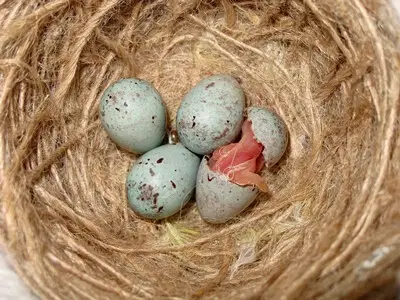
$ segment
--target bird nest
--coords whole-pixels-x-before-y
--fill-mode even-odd
[[[383,0],[356,0],[182,1],[56,0],[50,1],[18,0],[1,2],[0,65],[2,90],[0,104],[1,136],[1,242],[16,270],[37,295],[45,299],[185,299],[193,297],[208,299],[312,299],[325,299],[366,297],[385,286],[390,294],[400,262],[399,210],[400,188],[399,92],[400,84],[399,27],[391,7]],[[204,77],[219,73],[230,74],[239,80],[245,92],[247,105],[271,107],[282,116],[290,132],[289,149],[277,167],[264,171],[270,192],[257,198],[253,206],[225,225],[210,225],[201,220],[193,201],[178,215],[163,221],[151,222],[138,217],[128,206],[124,184],[128,167],[137,157],[119,148],[108,138],[99,121],[98,106],[102,92],[110,83],[123,77],[136,77],[151,81],[160,92],[166,104],[171,128],[182,96]]]

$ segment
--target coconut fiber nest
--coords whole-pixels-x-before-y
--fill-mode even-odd
[[[345,0],[191,1],[52,0],[6,0],[1,3],[0,61],[2,93],[0,103],[1,137],[1,243],[17,272],[38,296],[44,299],[222,299],[344,299],[389,297],[394,295],[397,273],[400,267],[400,164],[399,113],[400,67],[398,22],[390,4],[382,0]],[[138,157],[119,148],[108,138],[99,121],[98,106],[103,91],[111,83],[123,77],[138,77],[152,82],[162,95],[168,109],[169,127],[173,128],[177,109],[185,93],[204,77],[218,73],[230,74],[239,80],[245,92],[247,104],[272,108],[282,116],[290,132],[289,148],[279,165],[263,172],[271,192],[257,198],[253,205],[230,222],[222,225],[210,225],[201,220],[193,200],[180,213],[166,220],[152,222],[138,217],[127,205],[125,179],[129,166]]]

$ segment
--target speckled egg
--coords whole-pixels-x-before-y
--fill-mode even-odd
[[[119,80],[108,87],[105,91],[100,100],[100,117],[103,127],[114,142],[121,147],[129,151],[139,154],[144,153],[158,146],[162,143],[166,130],[166,109],[161,97],[157,90],[148,82],[140,79],[130,78]]]
[[[186,147],[195,153],[200,154],[207,154],[219,147],[227,144],[233,141],[239,134],[243,120],[243,116],[245,104],[245,97],[242,89],[236,79],[229,75],[214,75],[203,80],[190,90],[185,96],[178,110],[176,123],[179,139]]]
[[[288,141],[288,130],[283,120],[275,113],[264,108],[250,107],[248,110],[248,118],[252,124],[252,130],[256,139],[264,146],[263,155],[265,159],[266,166],[269,167],[278,162],[284,153],[286,149]]]
[[[200,165],[197,177],[196,194],[196,204],[202,219],[207,222],[217,224],[226,222],[236,216],[251,204],[258,195],[259,191],[256,187],[250,186],[240,186],[234,183],[230,182],[226,176],[215,172],[210,169],[207,163],[207,157],[204,157]]]
[[[172,145],[168,144],[154,149],[146,153],[137,160],[133,165],[127,177],[126,184],[127,194],[129,203],[133,210],[140,215],[146,218],[153,219],[160,219],[168,217],[176,213],[187,204],[193,193],[196,183],[196,176],[200,161],[199,157],[188,150],[181,144]]]

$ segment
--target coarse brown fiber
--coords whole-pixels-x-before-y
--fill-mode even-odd
[[[318,299],[353,299],[370,295],[377,289],[394,285],[400,265],[400,180],[399,91],[400,87],[399,22],[389,4],[383,0],[349,0],[189,1],[53,0],[5,0],[0,3],[0,50],[1,90],[0,111],[1,241],[18,273],[41,298],[46,299]],[[137,157],[118,148],[107,136],[99,123],[98,104],[103,90],[112,82],[122,77],[137,77],[151,81],[160,92],[167,104],[171,129],[182,96],[201,79],[214,73],[228,73],[239,79],[246,93],[247,104],[269,107],[277,111],[287,123],[290,133],[290,147],[279,165],[263,172],[271,191],[230,223],[218,226],[202,222],[193,200],[179,215],[164,221],[150,222],[137,217],[127,205],[124,183],[128,167]]]

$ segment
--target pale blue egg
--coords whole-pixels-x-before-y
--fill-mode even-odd
[[[196,196],[196,204],[202,219],[208,222],[217,224],[226,222],[236,216],[250,205],[256,198],[259,193],[258,188],[253,186],[241,186],[228,181],[228,177],[211,170],[208,165],[207,158],[203,158],[197,175]]]
[[[128,78],[119,80],[108,87],[104,92],[100,101],[100,118],[103,126],[111,139],[119,146],[133,153],[142,154],[160,145],[162,142],[166,132],[166,109],[161,97],[158,92],[151,83],[143,80],[132,78]]]
[[[180,141],[191,151],[198,154],[207,154],[220,147],[230,143],[239,135],[242,123],[245,104],[245,97],[242,89],[236,79],[229,75],[214,75],[201,81],[186,94],[178,110],[176,122],[177,130]]]
[[[263,154],[267,168],[277,163],[283,155],[287,147],[288,141],[288,130],[282,118],[272,111],[265,108],[255,107],[250,107],[248,110],[248,120],[250,120],[252,124],[252,129],[255,137],[264,147]]]
[[[156,148],[146,153],[137,160],[133,165],[127,177],[126,184],[127,194],[129,203],[133,210],[140,215],[146,218],[153,219],[159,219],[168,217],[180,211],[192,197],[196,183],[196,179],[200,158],[188,150],[181,144],[172,145],[168,144]]]

